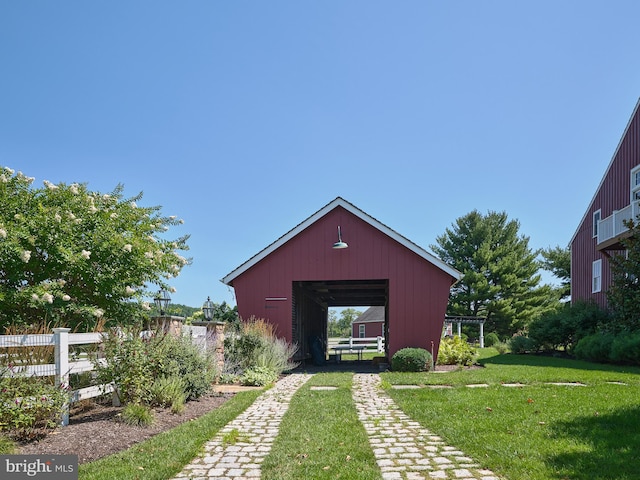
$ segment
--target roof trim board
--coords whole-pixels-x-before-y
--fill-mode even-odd
[[[457,283],[462,277],[462,273],[447,264],[387,226],[369,215],[341,197],[338,197],[319,210],[268,246],[245,262],[221,279],[222,282],[230,286],[233,280],[259,262],[281,246],[337,207],[341,207],[385,234],[394,240],[442,270],[454,278]]]

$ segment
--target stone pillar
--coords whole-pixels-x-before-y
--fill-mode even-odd
[[[207,326],[207,350],[212,351],[214,355],[216,363],[216,368],[219,376],[223,372],[225,359],[224,354],[225,326],[225,322],[207,321],[197,321],[192,323],[195,326]]]
[[[184,317],[167,315],[164,316],[151,317],[151,322],[150,329],[158,328],[157,329],[176,337],[182,335],[182,326],[184,321]]]

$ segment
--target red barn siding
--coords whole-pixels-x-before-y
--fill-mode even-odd
[[[240,317],[246,319],[251,316],[262,317],[276,325],[277,333],[291,341],[292,305],[292,281],[336,281],[373,279],[389,279],[389,354],[408,346],[438,349],[450,288],[454,280],[451,275],[339,205],[245,271],[233,279]],[[336,239],[337,225],[341,226],[343,240],[349,244],[348,249],[336,250],[331,248]],[[283,297],[287,300],[264,301],[268,297]]]
[[[352,337],[357,338],[359,337],[359,325],[365,325],[365,338],[372,338],[380,336],[384,336],[383,328],[384,326],[384,322],[368,322],[362,323],[354,322],[352,325]]]
[[[607,306],[606,292],[609,288],[612,280],[610,266],[606,255],[596,249],[597,239],[592,236],[593,213],[601,209],[601,218],[605,218],[611,215],[615,210],[619,210],[630,204],[630,173],[633,168],[640,164],[640,115],[639,102],[618,147],[595,195],[571,243],[571,274],[572,302],[592,299],[603,307]],[[592,287],[592,262],[598,259],[602,259],[602,288],[600,293],[591,293]]]

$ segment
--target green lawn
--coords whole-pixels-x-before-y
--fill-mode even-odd
[[[541,356],[498,355],[493,349],[483,349],[480,361],[486,368],[451,372],[414,374],[387,372],[382,374],[385,390],[407,414],[487,468],[508,480],[591,479],[640,480],[637,455],[640,450],[640,369],[609,366]],[[381,475],[370,447],[364,428],[358,420],[351,393],[352,373],[317,373],[294,396],[280,428],[280,433],[262,466],[262,479],[380,479]],[[81,466],[80,479],[168,478],[178,472],[220,428],[247,407],[260,392],[243,392],[207,416],[164,433],[123,453]],[[392,389],[393,384],[418,384],[426,388],[407,390]],[[312,386],[335,386],[335,390],[312,391]],[[585,386],[558,386],[549,382],[580,383]],[[468,388],[468,384],[486,384],[486,387]],[[428,385],[446,385],[452,388],[429,388]],[[506,387],[505,383],[524,385],[519,387]]]
[[[486,348],[482,361],[485,369],[439,373],[417,374],[384,373],[383,378],[387,391],[407,414],[496,473],[511,480],[584,479],[640,479],[637,457],[640,448],[640,406],[639,402],[640,370],[636,368],[622,368],[540,356],[499,355]],[[397,390],[388,387],[392,384],[449,385],[454,388],[424,388],[417,390]],[[550,386],[548,382],[579,382],[587,386]],[[502,383],[522,383],[523,387],[505,387]],[[468,388],[466,384],[488,384],[488,387]]]
[[[368,441],[364,427],[358,419],[351,392],[352,373],[322,373],[315,375],[295,394],[281,424],[279,435],[274,443],[272,450],[262,465],[262,479],[282,480],[319,479],[380,479],[381,475]],[[312,390],[312,386],[334,386],[336,390]]]

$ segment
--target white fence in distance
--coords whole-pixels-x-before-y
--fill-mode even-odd
[[[376,337],[368,337],[360,338],[356,337],[340,338],[332,337],[328,338],[327,347],[328,351],[331,351],[335,347],[339,347],[343,348],[345,354],[348,349],[349,353],[356,353],[356,350],[352,348],[355,346],[359,349],[364,346],[364,351],[370,351],[372,350],[382,354],[385,350],[384,345],[384,338],[380,336]]]

